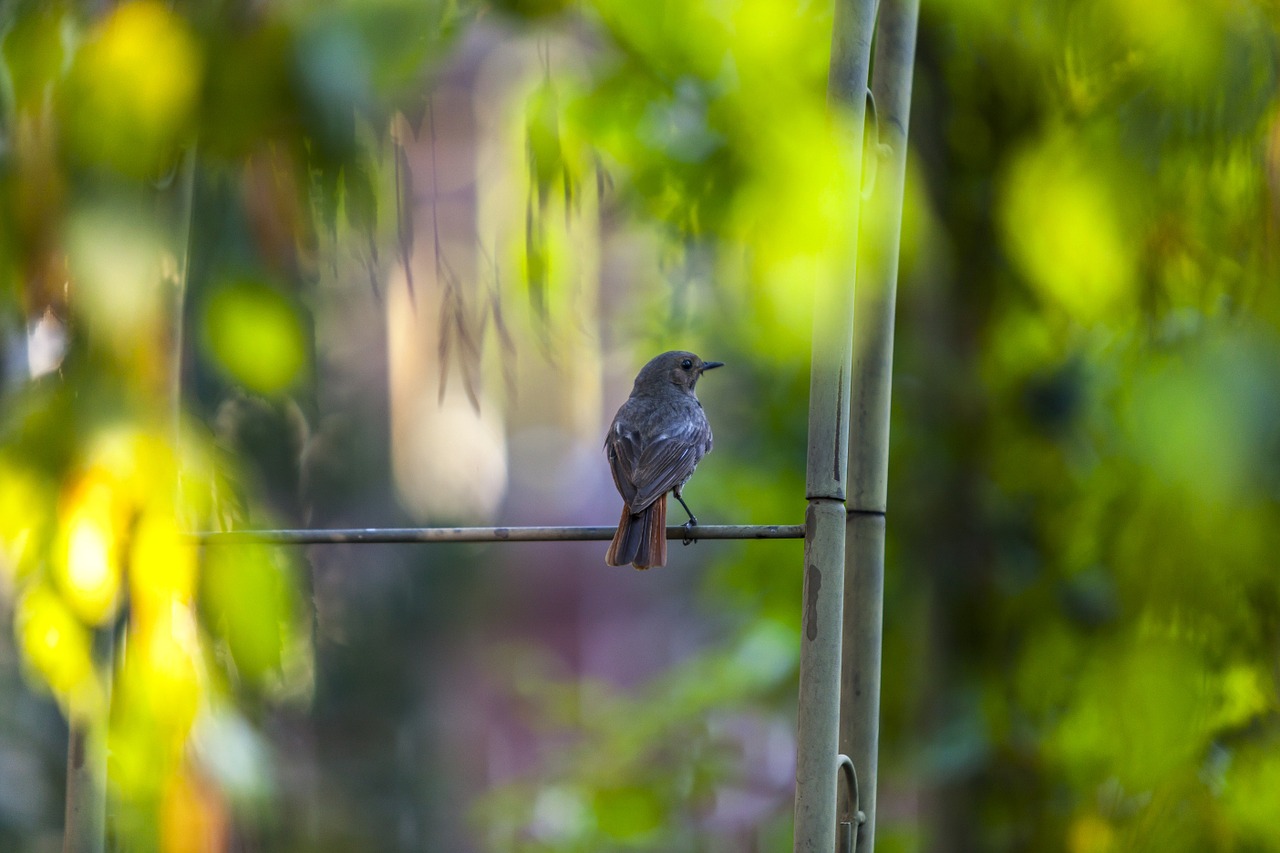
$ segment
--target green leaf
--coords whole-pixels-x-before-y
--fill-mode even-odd
[[[225,644],[240,678],[257,687],[263,687],[283,677],[287,652],[290,646],[295,619],[296,593],[293,580],[281,555],[276,549],[257,545],[217,545],[207,549],[202,581],[201,607],[208,623]]]

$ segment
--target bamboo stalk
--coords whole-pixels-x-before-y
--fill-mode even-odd
[[[836,841],[836,801],[838,768],[839,684],[844,564],[846,479],[848,455],[847,426],[849,414],[854,311],[853,286],[857,270],[857,253],[849,247],[848,256],[840,259],[846,272],[836,280],[821,280],[816,297],[810,395],[806,527],[798,705],[794,850],[812,853],[831,853]],[[829,83],[829,102],[847,116],[852,164],[849,186],[843,187],[855,233],[861,200],[863,130],[874,15],[874,0],[837,0],[835,11]]]
[[[105,630],[99,638],[96,654],[105,675],[107,709],[99,719],[74,704],[69,709],[69,728],[63,846],[64,853],[103,853],[106,843],[108,769],[107,765],[108,743],[107,721],[118,652],[122,653],[128,623],[122,622]],[[190,257],[197,151],[194,145],[183,152],[170,181],[158,187],[155,202],[164,215],[161,219],[174,223],[174,231],[168,235],[173,264],[172,275],[165,283],[169,285],[170,357],[164,389],[171,411],[170,427],[175,450],[180,446],[181,404],[181,383],[184,309]]]
[[[855,303],[855,359],[853,364],[849,511],[846,526],[847,541],[842,659],[840,750],[852,759],[858,775],[860,803],[865,820],[859,827],[856,848],[864,853],[874,850],[878,765],[878,743],[882,642],[885,526],[894,321],[910,105],[919,0],[882,0],[877,28],[874,78],[871,87],[878,110],[879,142],[883,152],[870,202],[883,225],[861,232],[860,256],[875,260],[862,268]]]
[[[268,529],[192,533],[201,544],[267,544],[290,545],[323,544],[380,544],[448,542],[465,543],[517,541],[609,541],[617,530],[614,526],[548,527],[400,528],[334,529]],[[801,525],[698,525],[690,530],[678,525],[667,527],[667,539],[678,540],[687,537],[693,540],[795,539],[804,538],[805,528]]]
[[[107,763],[105,723],[94,724],[87,710],[78,706],[74,696],[68,710],[69,724],[63,846],[64,853],[104,853],[105,843]],[[106,647],[102,652],[108,661],[114,657],[110,632],[106,636]]]

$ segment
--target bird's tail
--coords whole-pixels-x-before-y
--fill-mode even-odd
[[[616,566],[631,563],[637,570],[663,566],[666,561],[666,498],[664,494],[638,514],[631,515],[628,507],[624,505],[619,525],[606,556],[606,564]]]

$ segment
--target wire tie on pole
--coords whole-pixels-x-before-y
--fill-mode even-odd
[[[841,753],[838,757],[838,771],[845,775],[849,793],[848,808],[839,825],[838,840],[840,853],[854,853],[856,848],[857,828],[862,826],[866,821],[866,814],[860,808],[860,797],[856,769],[852,760],[848,755]]]

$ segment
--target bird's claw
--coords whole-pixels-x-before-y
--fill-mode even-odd
[[[682,544],[686,546],[697,543],[697,539],[691,536],[692,530],[698,523],[696,517],[690,516],[689,520],[681,527],[685,530],[685,534],[682,540]]]

